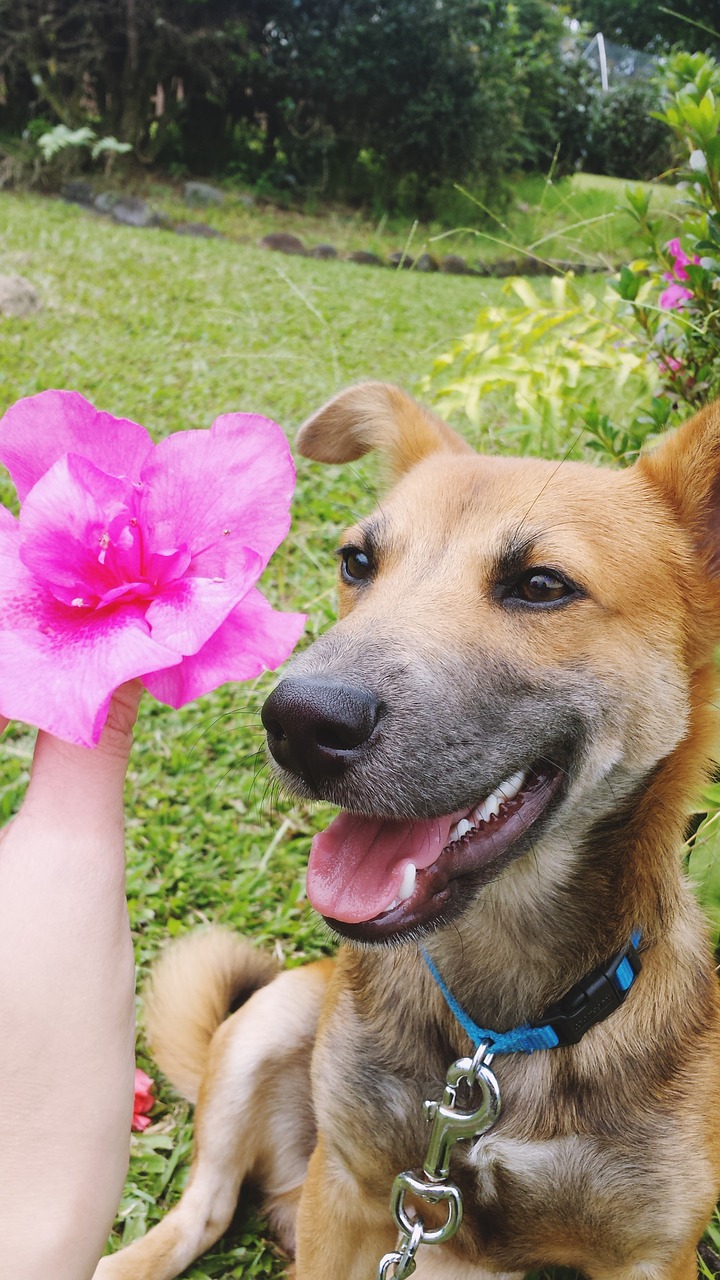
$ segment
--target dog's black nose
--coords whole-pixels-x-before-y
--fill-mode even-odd
[[[264,704],[261,717],[267,733],[268,746],[274,758],[281,766],[314,784],[339,775],[354,761],[375,730],[380,714],[380,704],[369,690],[345,684],[290,677],[280,683]]]

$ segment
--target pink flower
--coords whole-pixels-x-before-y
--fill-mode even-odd
[[[690,258],[686,252],[682,249],[679,238],[675,238],[667,242],[666,247],[673,259],[672,271],[663,273],[664,279],[674,285],[678,282],[684,283],[690,279],[686,267],[691,264],[698,265],[701,261],[697,254]],[[693,296],[691,290],[685,290],[683,297],[678,300],[663,302],[663,298],[669,297],[671,290],[665,290],[660,300],[660,306],[669,309],[681,306],[685,298]],[[673,294],[673,299],[680,296]]]
[[[662,293],[659,298],[659,304],[662,309],[668,310],[681,308],[687,300],[693,298],[693,291],[677,283],[672,283]]]
[[[153,1080],[139,1068],[135,1068],[135,1079],[133,1113],[131,1126],[134,1131],[143,1131],[152,1123],[149,1113],[154,1105],[155,1099],[151,1091],[154,1084]]]
[[[659,367],[672,377],[683,368],[683,362],[669,355],[662,355],[658,361]]]
[[[218,418],[209,431],[180,431],[155,446],[143,426],[98,411],[77,392],[48,391],[15,403],[0,422],[0,459],[11,473],[22,505],[19,521],[0,506],[0,714],[30,723],[86,747],[97,743],[114,689],[135,676],[158,698],[176,708],[225,682],[245,679],[276,666],[290,654],[304,626],[304,615],[276,612],[253,586],[288,529],[295,470],[285,438],[276,423],[255,415],[231,414]]]

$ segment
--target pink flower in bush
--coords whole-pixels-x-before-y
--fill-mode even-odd
[[[133,1113],[131,1128],[136,1131],[143,1131],[152,1123],[149,1113],[154,1105],[155,1099],[152,1093],[154,1082],[146,1073],[139,1068],[135,1068],[135,1079]]]
[[[683,362],[669,355],[664,355],[659,358],[658,362],[660,369],[666,372],[671,378],[683,368]]]
[[[668,310],[681,308],[687,300],[693,297],[693,291],[680,284],[674,283],[668,286],[661,294],[659,300],[659,304],[662,309]]]
[[[245,679],[278,665],[291,652],[304,626],[304,615],[275,612],[254,585],[288,528],[294,469],[287,443],[277,424],[255,415],[231,414],[218,418],[209,431],[180,431],[155,446],[143,426],[98,411],[77,392],[48,391],[15,403],[0,422],[0,459],[13,477],[22,506],[19,521],[0,506],[0,715],[23,720],[86,747],[97,743],[114,689],[129,678],[141,677],[148,691],[176,708],[225,682]]]
[[[673,258],[673,269],[672,274],[666,273],[664,278],[670,280],[675,279],[681,281],[687,281],[689,277],[686,268],[691,262],[699,263],[700,259],[695,255],[692,260],[682,248],[679,238],[674,238],[668,242],[666,247]]]
[[[700,264],[700,258],[695,254],[691,259],[686,252],[682,249],[679,238],[674,238],[667,243],[666,247],[673,259],[672,271],[663,273],[663,278],[669,283],[669,287],[660,295],[659,304],[662,309],[668,310],[681,308],[687,300],[693,298],[693,291],[684,285],[690,279],[686,267],[691,264]]]

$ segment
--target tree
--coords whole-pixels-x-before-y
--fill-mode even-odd
[[[657,0],[570,0],[573,15],[608,37],[636,48],[656,52],[677,44],[690,51],[712,50],[720,51],[720,11],[716,0],[668,0],[665,6]]]

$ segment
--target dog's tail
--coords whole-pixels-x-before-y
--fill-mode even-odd
[[[228,1013],[237,1009],[257,990],[272,980],[278,968],[274,960],[231,931],[219,926],[193,931],[167,948],[153,967],[149,983],[144,995],[144,1023],[149,1047],[157,1064],[180,1094],[192,1102],[196,1101],[212,1037]]]

